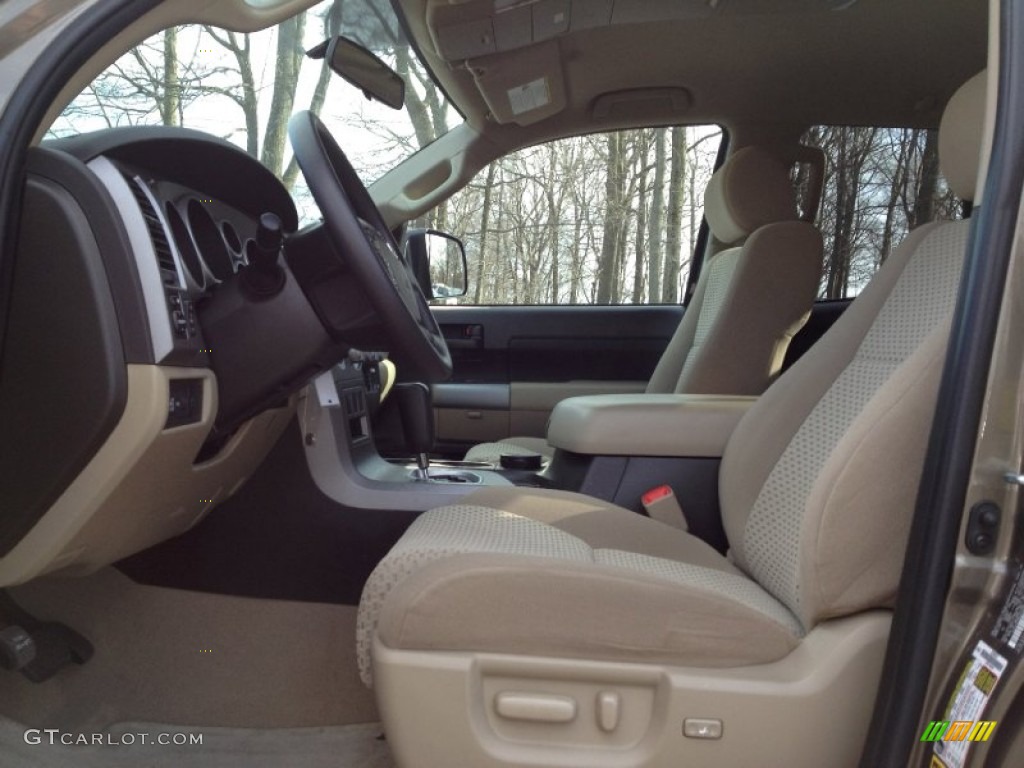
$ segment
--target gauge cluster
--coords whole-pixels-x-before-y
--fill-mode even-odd
[[[148,185],[152,195],[159,205],[159,210],[178,260],[184,283],[194,297],[200,298],[237,273],[247,262],[246,251],[253,246],[257,224],[255,220],[226,203],[172,182],[156,181]]]
[[[173,338],[172,351],[160,361],[183,365],[208,365],[210,352],[197,317],[197,308],[215,293],[219,285],[232,278],[248,264],[247,250],[253,247],[257,224],[253,218],[227,203],[200,191],[175,182],[156,179],[146,170],[115,163],[143,216],[158,268]]]
[[[296,261],[314,263],[324,242],[314,237],[296,254],[298,218],[294,203],[281,181],[241,148],[206,134],[181,128],[135,126],[45,142],[47,149],[65,153],[84,163],[104,188],[123,228],[131,258],[130,273],[116,279],[135,286],[136,305],[143,309],[151,350],[151,361],[158,365],[212,370],[217,390],[216,431],[226,436],[251,417],[278,404],[345,354],[349,345],[327,331],[306,295],[322,282],[316,275],[301,283],[292,269]],[[128,320],[121,333],[139,324]]]

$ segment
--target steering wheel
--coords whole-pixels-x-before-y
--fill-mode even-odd
[[[390,350],[403,369],[403,377],[429,382],[446,380],[452,373],[452,360],[446,343],[411,269],[366,189],[342,150],[319,118],[309,110],[294,115],[289,122],[288,131],[296,161],[323,216],[328,237],[386,326],[390,339]]]

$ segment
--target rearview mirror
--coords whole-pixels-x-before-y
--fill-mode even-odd
[[[429,300],[442,299],[452,299],[465,295],[468,288],[468,271],[464,245],[460,239],[452,235],[432,229],[410,230],[407,236],[406,245],[406,253],[413,271],[424,294]]]
[[[367,98],[374,99],[394,109],[401,109],[404,105],[405,84],[402,78],[388,65],[368,49],[349,39],[337,36],[306,52],[308,57],[315,59],[322,59],[326,56],[328,66],[345,80],[363,91]]]

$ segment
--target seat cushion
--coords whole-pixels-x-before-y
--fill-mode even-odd
[[[372,685],[370,650],[375,635],[387,647],[414,650],[454,650],[714,667],[738,666],[769,662],[787,655],[799,641],[802,631],[793,614],[704,543],[686,533],[621,508],[590,502],[583,496],[556,503],[543,493],[519,492],[516,504],[520,512],[551,513],[547,522],[499,508],[466,504],[435,509],[420,516],[368,579],[360,605],[357,642],[361,677]],[[633,546],[676,556],[665,557],[625,548]],[[591,546],[595,543],[621,541],[616,547]]]

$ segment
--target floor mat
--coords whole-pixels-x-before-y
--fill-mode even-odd
[[[182,727],[148,723],[120,723],[98,734],[61,733],[31,730],[9,719],[0,718],[0,768],[281,768],[286,765],[307,768],[393,768],[393,762],[378,723],[319,728],[253,729]]]

